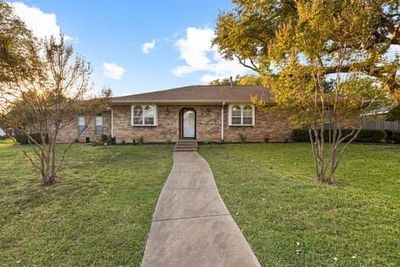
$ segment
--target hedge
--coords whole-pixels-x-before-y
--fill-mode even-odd
[[[388,141],[386,136],[388,136],[387,131],[383,130],[378,130],[364,129],[362,130],[361,130],[357,137],[354,141],[357,142],[367,142],[376,143]],[[298,142],[310,142],[309,134],[307,129],[294,129],[292,133],[292,137],[293,141]],[[324,135],[324,140],[327,142],[329,139],[329,130],[325,128]],[[342,132],[342,136],[344,136],[350,133],[352,131],[349,129],[343,129]],[[398,133],[393,133],[393,136],[399,136],[400,139],[400,132],[396,132]],[[391,134],[388,135],[391,136]]]
[[[27,135],[23,134],[17,134],[19,135],[15,135],[15,138],[18,143],[22,145],[29,144],[33,143],[29,140],[29,139]],[[36,134],[30,134],[31,138],[32,138],[38,143],[42,143],[42,139],[40,134],[38,133],[34,133]],[[46,142],[48,142],[48,137],[46,137]]]

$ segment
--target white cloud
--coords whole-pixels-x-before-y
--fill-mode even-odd
[[[103,63],[102,70],[103,68],[103,75],[110,79],[119,80],[123,77],[126,71],[123,67],[113,63]]]
[[[175,45],[179,51],[180,55],[180,59],[184,60],[185,64],[177,67],[171,71],[176,76],[181,77],[187,74],[198,72],[205,72],[201,78],[201,82],[206,83],[219,78],[225,78],[230,76],[243,75],[250,72],[248,69],[241,65],[238,61],[234,60],[230,61],[223,59],[216,46],[212,47],[212,40],[215,35],[213,30],[209,28],[199,28],[189,27],[186,31],[186,36],[176,41]]]
[[[26,24],[27,28],[31,30],[35,36],[39,38],[43,38],[53,36],[57,37],[61,33],[61,29],[57,22],[56,14],[52,13],[45,13],[40,9],[36,7],[31,7],[21,2],[14,2],[10,4],[14,9],[16,15]],[[65,34],[64,36],[66,40],[72,40],[73,38]]]
[[[151,51],[150,50],[154,49],[156,44],[156,40],[154,39],[150,42],[144,43],[142,46],[142,52],[143,54],[147,54]]]

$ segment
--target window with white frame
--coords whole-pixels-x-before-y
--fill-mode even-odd
[[[156,114],[157,114],[156,110],[156,106],[152,105],[133,105],[132,108],[132,125],[135,126],[155,126],[157,123],[157,118]]]
[[[83,116],[79,116],[78,119],[78,133],[79,135],[82,134],[85,129],[85,117]]]
[[[229,125],[232,126],[254,126],[255,118],[255,111],[254,106],[250,105],[230,105],[229,108]]]
[[[102,135],[103,133],[103,116],[101,115],[97,115],[95,119],[95,135],[98,136]]]

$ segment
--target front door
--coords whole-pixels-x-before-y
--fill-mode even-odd
[[[194,109],[183,109],[182,111],[181,120],[182,138],[192,139],[196,139],[196,113]]]

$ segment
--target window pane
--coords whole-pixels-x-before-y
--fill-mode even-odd
[[[85,128],[85,126],[78,126],[78,133],[81,134],[84,132]]]
[[[233,106],[232,109],[231,113],[232,117],[240,117],[241,115],[241,107],[239,106]]]
[[[248,125],[252,125],[253,121],[253,118],[251,117],[244,117],[243,120],[243,124]]]
[[[245,106],[243,109],[243,116],[246,117],[252,117],[253,111],[251,106]]]
[[[140,106],[135,106],[134,109],[134,115],[135,117],[139,117],[143,115],[143,108]]]
[[[79,126],[84,126],[85,124],[85,117],[83,116],[79,116],[78,123]]]
[[[96,126],[95,130],[95,134],[98,136],[102,135],[103,131],[103,127],[101,126]]]
[[[232,117],[232,122],[230,122],[234,125],[240,125],[241,123],[241,118],[239,117]]]
[[[142,117],[134,117],[133,124],[136,125],[142,125],[143,124],[143,120]]]
[[[103,117],[101,116],[96,116],[96,118],[95,125],[98,126],[102,126],[103,124]]]
[[[145,120],[145,124],[148,125],[154,125],[154,118],[152,117],[146,117]]]
[[[154,111],[153,107],[149,106],[146,106],[144,112],[144,116],[147,117],[154,117]]]

